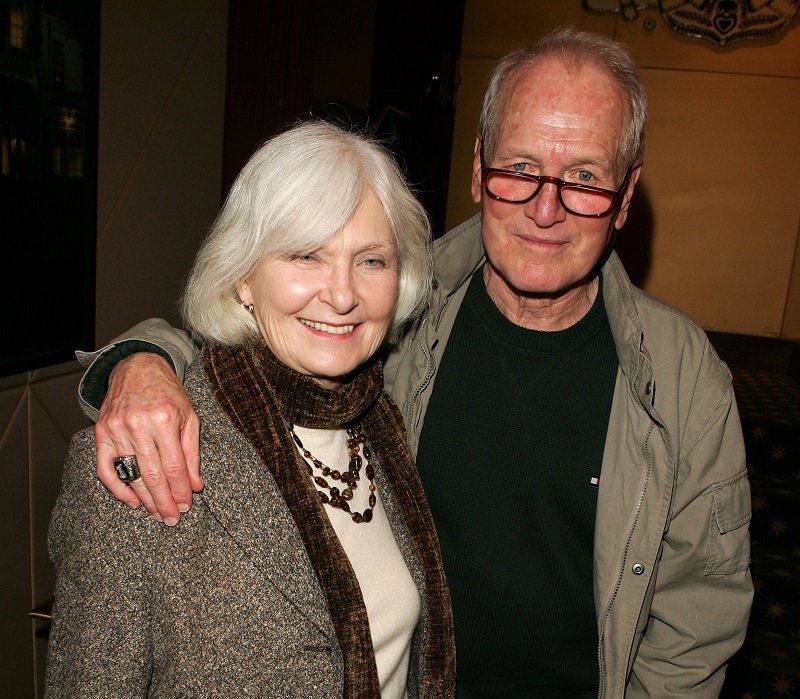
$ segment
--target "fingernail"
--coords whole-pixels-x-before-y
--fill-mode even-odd
[[[164,518],[164,523],[168,526],[174,526],[178,523],[178,519],[173,517],[169,517],[165,519]]]
[[[163,519],[160,514],[152,514],[151,516],[157,521],[160,523],[163,523]]]
[[[178,503],[178,508],[181,513],[185,513],[189,511],[190,507],[189,505],[184,503],[180,503],[179,505]]]

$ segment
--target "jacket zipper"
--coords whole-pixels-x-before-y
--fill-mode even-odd
[[[627,537],[623,552],[623,560],[611,598],[606,606],[601,622],[598,643],[599,691],[598,696],[601,698],[605,696],[605,675],[602,648],[606,624],[622,582],[627,561],[630,545],[634,531],[637,526],[643,500],[649,482],[649,478],[652,468],[652,464],[648,447],[649,441],[655,425],[651,422],[643,443],[643,452],[646,456],[646,470],[644,482],[640,491],[633,521]]]
[[[433,368],[432,355],[427,346],[425,341],[428,319],[424,318],[420,324],[418,333],[419,341],[419,345],[425,358],[426,368],[426,373],[418,385],[407,404],[407,408],[404,417],[409,435],[412,433],[411,427],[413,424],[413,431],[417,445],[420,437],[418,426],[419,421],[418,416],[419,411],[417,407],[420,402],[420,397],[428,385],[433,374]]]

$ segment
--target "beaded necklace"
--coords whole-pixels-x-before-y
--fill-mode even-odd
[[[330,495],[318,489],[319,500],[324,504],[347,512],[355,523],[368,522],[372,520],[376,500],[374,480],[374,468],[370,461],[371,453],[363,431],[359,426],[346,427],[348,436],[347,443],[349,463],[347,470],[341,472],[327,466],[306,449],[294,429],[293,425],[289,424],[291,436],[306,460],[309,473],[317,485],[328,490]],[[353,492],[358,486],[362,464],[366,459],[365,473],[369,481],[369,506],[361,513],[350,509],[349,502],[354,496]],[[347,486],[340,491],[339,487],[328,484],[326,476]],[[321,474],[316,475],[312,464]],[[360,453],[363,449],[364,460]]]

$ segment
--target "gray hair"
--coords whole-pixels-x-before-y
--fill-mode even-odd
[[[513,78],[523,69],[533,65],[545,58],[556,58],[564,60],[587,61],[609,75],[617,84],[627,108],[627,123],[619,149],[616,166],[620,175],[637,161],[641,161],[644,153],[644,134],[647,106],[646,96],[637,67],[626,48],[612,39],[567,26],[555,29],[528,47],[512,52],[501,59],[495,68],[485,95],[478,130],[483,141],[486,154],[490,156],[494,154],[506,104],[510,97],[508,86]]]
[[[257,150],[238,175],[216,220],[197,255],[183,298],[182,309],[185,324],[197,338],[227,344],[238,344],[260,334],[254,318],[241,306],[235,287],[265,256],[307,253],[328,243],[350,220],[369,189],[380,201],[396,242],[399,272],[399,294],[389,335],[395,338],[404,324],[420,313],[430,293],[432,276],[430,251],[431,227],[424,209],[410,190],[391,155],[375,141],[325,122],[312,121],[299,124],[269,140]]]

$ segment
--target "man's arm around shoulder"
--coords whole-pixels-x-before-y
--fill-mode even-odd
[[[195,358],[198,351],[186,332],[171,326],[163,319],[151,318],[139,323],[112,340],[109,344],[93,352],[76,351],[76,357],[87,370],[81,380],[79,387],[79,399],[82,410],[93,421],[97,420],[99,410],[107,391],[110,374],[120,361],[138,352],[149,352],[162,356],[171,366],[182,383],[187,368]]]
[[[157,519],[171,525],[191,506],[192,492],[202,490],[203,484],[199,472],[199,420],[181,384],[186,369],[196,355],[196,349],[186,334],[159,319],[150,319],[139,324],[96,353],[80,353],[77,358],[89,366],[79,388],[82,406],[89,416],[96,420],[95,437],[97,448],[97,475],[113,495],[134,509],[141,504]],[[141,476],[128,484],[119,480],[112,460],[119,456],[135,456]]]

